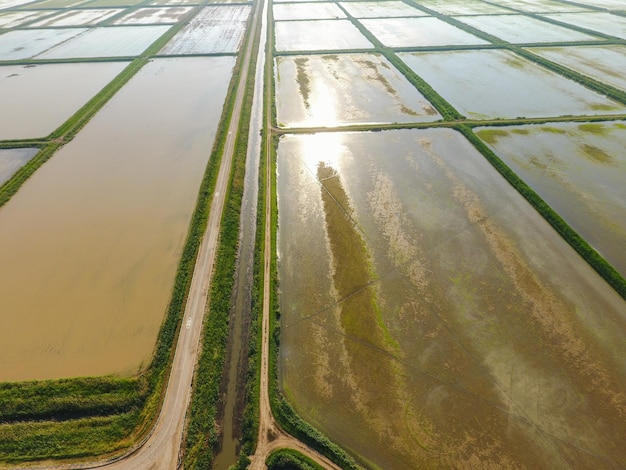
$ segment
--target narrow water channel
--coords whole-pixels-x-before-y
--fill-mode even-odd
[[[216,470],[226,470],[237,461],[241,434],[247,365],[251,310],[251,288],[253,281],[254,243],[256,235],[259,165],[261,146],[260,132],[263,122],[263,79],[264,75],[267,2],[263,8],[259,51],[257,57],[255,75],[255,90],[251,114],[246,163],[246,173],[240,225],[240,239],[233,306],[231,313],[231,328],[229,334],[229,343],[226,360],[228,367],[225,376],[222,416],[222,445],[212,467]]]

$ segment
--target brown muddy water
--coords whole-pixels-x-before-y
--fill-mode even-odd
[[[55,130],[127,66],[129,62],[108,62],[106,63],[62,64],[51,64],[32,66],[0,66],[0,140],[32,138],[45,137]],[[36,102],[36,112],[32,107]]]
[[[279,263],[281,322],[281,385],[298,413],[373,468],[623,468],[626,463],[626,397],[626,365],[622,357],[626,336],[626,304],[553,230],[459,133],[445,129],[344,133],[284,136],[278,147]]]
[[[94,118],[73,140],[38,170],[0,212],[0,381],[110,374],[132,374],[147,366],[153,353],[156,337],[170,298],[174,277],[203,172],[208,160],[234,62],[232,57],[160,59],[148,63]]]

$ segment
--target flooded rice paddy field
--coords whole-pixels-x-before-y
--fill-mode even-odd
[[[385,1],[372,1],[362,2],[358,1],[340,2],[341,7],[346,9],[352,17],[361,18],[380,18],[418,16],[427,16],[427,13],[399,0],[389,0]]]
[[[82,26],[95,25],[101,23],[123,11],[122,9],[114,9],[96,9],[70,10],[62,12],[49,16],[42,20],[30,23],[29,27],[51,27]]]
[[[7,29],[16,27],[21,25],[27,22],[30,22],[39,18],[47,16],[50,16],[50,12],[46,11],[24,11],[22,12],[0,13],[0,28]]]
[[[238,5],[234,6],[226,5],[224,6],[211,6],[203,8],[160,52],[165,55],[186,54],[235,53],[240,49],[244,35],[246,22],[250,14],[251,6],[247,5]]]
[[[386,46],[395,48],[404,47],[444,46],[455,45],[474,45],[487,44],[484,40],[434,17],[420,17],[416,18],[400,18],[366,19],[361,20],[363,25]]]
[[[379,468],[517,468],[624,467],[626,458],[622,445],[626,432],[626,366],[623,360],[623,345],[626,340],[626,305],[504,180],[460,134],[448,129],[290,135],[281,139],[278,149],[279,252],[281,320],[281,374],[284,390],[300,414],[351,451]]]
[[[16,148],[12,149],[0,149],[0,186],[12,177],[15,172],[25,165],[28,161],[34,157],[38,150],[37,148]]]
[[[551,23],[522,15],[494,15],[490,16],[460,16],[455,18],[473,27],[482,31],[511,43],[538,43],[583,41],[596,40],[599,38],[564,27],[557,26]]]
[[[477,119],[607,114],[622,114],[626,112],[626,106],[611,100],[595,92],[508,51],[500,50],[462,50],[457,51],[431,52],[399,53],[399,57],[412,69],[433,86],[433,88],[460,112],[468,117]]]
[[[602,12],[595,12],[582,14],[569,13],[545,15],[547,17],[565,23],[601,33],[618,38],[626,39],[626,17],[611,14]]]
[[[128,62],[107,62],[103,63],[45,64],[24,66],[18,65],[0,66],[0,140],[9,140],[46,137],[69,118],[128,65]],[[33,112],[33,102],[37,107],[37,112]],[[43,82],[47,86],[40,86]]]
[[[531,52],[602,82],[612,85],[619,89],[626,91],[626,76],[624,72],[626,68],[626,45],[600,45],[598,46],[570,47],[566,46],[556,47],[546,47],[528,48]]]
[[[169,23],[175,23],[179,21],[192,10],[192,7],[154,7],[152,8],[140,8],[129,13],[114,21],[114,24],[146,24]]]
[[[584,1],[576,2],[565,2],[549,0],[497,0],[495,3],[504,7],[519,11],[531,13],[562,12],[588,12],[589,10],[582,6],[579,5],[585,2]]]
[[[117,57],[138,56],[171,27],[159,24],[154,26],[118,26],[103,28],[93,28],[35,57],[41,59],[85,58],[98,57]]]
[[[349,20],[333,20],[295,21],[279,21],[275,23],[275,47],[277,51],[305,51],[328,50],[357,49],[370,49],[374,47],[371,43]]]
[[[62,43],[87,31],[87,29],[79,28],[74,28],[70,29],[46,29],[18,30],[10,31],[4,34],[0,35],[0,61],[29,59],[53,47],[58,44]]]
[[[380,54],[328,54],[326,55],[294,56],[277,57],[275,61],[276,79],[276,95],[277,119],[280,127],[330,127],[341,125],[361,123],[408,122],[436,121],[442,117],[421,94]]]
[[[626,276],[626,163],[626,123],[621,121],[608,123],[556,123],[548,125],[486,128],[476,133],[560,215],[619,271]]]
[[[0,380],[21,380],[118,373],[131,374],[148,365],[169,299],[178,262],[204,170],[206,166],[234,62],[234,57],[203,57],[151,60],[89,123],[76,137],[36,172],[0,212],[0,311],[14,313],[0,317]]]
[[[493,4],[484,2],[481,0],[449,0],[442,2],[439,0],[419,0],[417,3],[429,9],[445,15],[467,15],[490,14],[500,14],[511,13],[510,9],[503,8]]]
[[[326,2],[319,2],[317,3],[293,3],[277,4],[273,6],[273,15],[275,20],[295,20],[318,19],[332,19],[345,18],[346,16],[336,3]]]

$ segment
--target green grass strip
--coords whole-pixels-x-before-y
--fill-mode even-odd
[[[324,467],[318,464],[308,457],[293,449],[279,449],[270,453],[265,462],[268,470],[324,470]]]

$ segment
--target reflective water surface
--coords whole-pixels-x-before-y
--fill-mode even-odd
[[[201,179],[207,163],[234,61],[232,57],[163,59],[151,61],[104,107],[74,139],[41,167],[0,211],[0,343],[0,381],[111,374],[132,374],[148,365],[171,293],[174,277]]]

